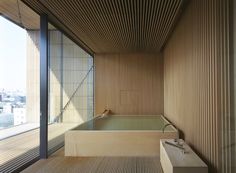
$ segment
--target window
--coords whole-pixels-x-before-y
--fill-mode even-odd
[[[1,147],[0,162],[0,172],[9,172],[18,171],[26,164],[38,158],[39,158],[39,16],[26,6],[20,1],[12,1],[5,4],[4,8],[9,9],[4,11],[2,3],[5,3],[0,1],[0,12],[4,15],[0,17],[0,94],[0,143]],[[19,16],[20,13],[22,18],[11,18],[11,20],[7,20],[4,16]],[[12,6],[20,7],[19,8],[12,10]],[[23,13],[27,10],[27,18]]]
[[[51,151],[60,146],[64,143],[64,133],[68,130],[77,126],[85,121],[93,118],[93,58],[76,44],[56,28],[50,24],[48,33],[49,35],[49,51],[50,67],[49,74],[50,78],[49,91],[49,105],[48,134],[48,150]]]

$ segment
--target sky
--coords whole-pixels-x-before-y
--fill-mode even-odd
[[[3,89],[12,90],[18,90],[25,91],[26,89],[26,38],[27,34],[25,30],[13,23],[0,16],[0,89],[5,88]]]

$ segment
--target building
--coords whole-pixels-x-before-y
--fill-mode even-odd
[[[236,132],[235,91],[236,85],[235,80],[236,12],[236,2],[232,0],[114,0],[107,1],[85,0],[58,1],[17,0],[0,1],[0,14],[27,31],[27,55],[26,59],[27,83],[25,118],[22,108],[14,110],[17,115],[14,124],[23,124],[17,128],[19,132],[14,139],[23,134],[29,136],[31,141],[23,137],[10,147],[4,144],[5,158],[9,158],[0,162],[0,172],[22,171],[29,172],[71,172],[162,172],[160,156],[161,138],[181,138],[196,152],[198,157],[208,166],[208,173],[236,173]],[[3,107],[3,112],[11,112],[10,107]],[[12,152],[11,159],[6,156],[8,152]],[[12,137],[1,142],[7,144]],[[40,123],[40,127],[36,128],[32,125]],[[27,149],[19,151],[19,147]],[[21,129],[26,129],[24,134]],[[71,160],[69,156],[75,156]],[[173,152],[179,156],[178,152]]]
[[[19,107],[19,108],[17,107],[15,108],[13,108],[14,121],[14,125],[18,125],[26,123],[26,109],[23,107]]]
[[[3,108],[3,112],[5,113],[12,114],[13,112],[13,106],[9,103],[8,103],[4,105]]]

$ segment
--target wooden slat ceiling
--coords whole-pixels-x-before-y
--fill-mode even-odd
[[[165,43],[180,13],[185,0],[59,0],[21,0],[24,2],[38,13],[40,14],[44,13],[48,15],[49,19],[83,47],[91,53],[118,53],[141,52],[159,52]]]

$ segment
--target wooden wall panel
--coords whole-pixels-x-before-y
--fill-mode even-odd
[[[229,86],[229,39],[228,35],[229,27],[229,0],[193,0],[189,2],[188,6],[166,46],[163,53],[164,59],[164,115],[177,126],[182,132],[182,136],[199,154],[208,164],[210,172],[224,172],[228,173],[232,172],[231,167],[231,153],[230,148],[231,140],[228,134],[230,126],[230,108],[229,99],[230,95]]]
[[[236,172],[236,90],[235,92],[236,86],[236,1],[233,1],[231,4],[231,11],[233,15],[231,16],[232,18],[230,19],[231,25],[232,23],[230,30],[232,34],[232,41],[231,54],[233,58],[230,59],[231,75],[231,96],[231,109],[233,117],[231,121],[231,132],[232,142],[234,142],[232,146],[232,172]]]
[[[95,110],[96,114],[100,113],[106,108],[110,109],[116,114],[163,114],[163,65],[162,56],[158,54],[140,54],[136,53],[134,54],[99,54],[95,56]]]

